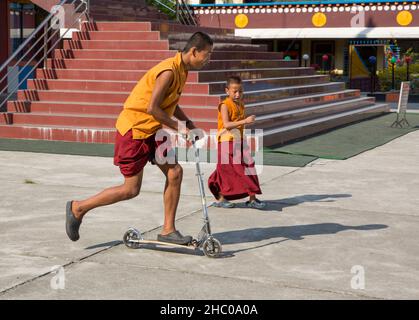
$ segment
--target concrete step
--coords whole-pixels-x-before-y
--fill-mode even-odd
[[[7,112],[1,112],[0,115],[0,125],[9,125],[13,124],[13,113]]]
[[[130,93],[130,91],[123,92],[119,91],[90,91],[86,90],[82,91],[68,90],[18,90],[18,100],[41,101],[58,101],[100,102],[121,103],[125,101]],[[344,90],[344,83],[333,83],[328,83],[299,86],[293,86],[281,88],[248,91],[244,97],[244,103],[264,102],[301,95],[339,91]],[[226,95],[203,95],[183,94],[179,103],[194,106],[205,106],[218,105],[220,99],[224,99]]]
[[[21,112],[29,112],[49,114],[94,114],[117,115],[123,110],[123,103],[102,103],[74,102],[52,101],[24,101],[8,101],[7,110],[14,113]]]
[[[13,113],[13,124],[16,125],[25,125],[23,124],[50,126],[50,125],[57,126],[69,126],[89,128],[93,127],[94,128],[98,127],[111,129],[115,127],[117,115],[91,114],[61,114],[39,113],[31,112],[29,113]]]
[[[156,13],[138,12],[134,14],[124,15],[120,13],[110,12],[102,12],[104,13],[91,14],[89,17],[95,21],[105,21],[112,22],[110,21],[121,22],[128,22],[147,21],[151,22],[155,21],[156,22],[169,21],[169,17],[168,17],[162,13]]]
[[[62,90],[18,90],[18,100],[39,101],[67,101],[90,102],[124,103],[131,91],[114,91]],[[262,90],[248,91],[244,97],[245,104],[251,103],[264,102],[301,95],[339,91],[344,90],[344,83],[327,83],[301,86],[295,86],[280,88]],[[192,106],[209,106],[218,105],[220,99],[224,99],[226,95],[211,95],[183,94],[179,103]]]
[[[238,69],[233,71],[229,70],[207,70],[199,71],[199,82],[214,82],[225,81],[230,76],[236,75],[241,77],[242,80],[256,79],[265,78],[274,78],[295,76],[310,75],[314,75],[316,71],[312,68],[296,67],[291,67],[287,68],[282,68],[260,69]]]
[[[213,51],[211,55],[211,60],[229,60],[233,59],[240,60],[252,59],[257,60],[264,60],[262,59],[271,60],[279,60],[283,59],[283,53],[279,52],[270,52],[262,51],[264,52],[254,51],[225,51],[219,50],[217,51]]]
[[[261,44],[250,44],[230,43],[214,43],[213,47],[213,51],[256,51],[263,52],[268,51],[267,49],[267,45]],[[181,41],[172,42],[174,41],[170,42],[169,47],[172,50],[183,50],[187,42]]]
[[[76,90],[99,91],[131,91],[137,83],[137,81],[93,80],[58,79],[29,79],[27,84],[29,89],[50,90]],[[243,85],[245,92],[267,89],[281,88],[291,86],[298,86],[324,83],[328,83],[328,76],[322,75],[315,75],[313,76],[290,77],[263,79],[247,80],[243,81]],[[208,83],[186,83],[183,93],[208,94],[224,94],[225,90],[225,81],[221,82]]]
[[[10,118],[10,113],[26,113],[30,112],[48,114],[74,114],[89,115],[87,114],[113,115],[117,116],[123,110],[123,103],[115,103],[73,102],[51,101],[9,101],[7,106],[8,114],[2,114],[3,119],[2,124],[7,123],[11,124],[14,120]],[[191,106],[183,105],[182,110],[192,119],[216,119],[218,114],[217,106]]]
[[[60,90],[18,90],[18,100],[35,101],[62,101],[108,103],[124,103],[131,92],[90,91]],[[202,106],[209,106],[218,105],[220,100],[219,96],[185,94],[180,97],[179,105]]]
[[[342,91],[345,87],[345,83],[333,82],[325,83],[308,85],[296,86],[292,86],[280,88],[258,90],[246,92],[244,96],[244,101],[246,105],[250,103],[256,103],[267,102],[282,99],[298,96],[302,96],[310,94],[324,93],[328,92],[329,93],[337,91]],[[223,99],[227,96],[223,95],[222,94],[221,99]]]
[[[113,60],[115,59],[107,60],[103,59],[99,60],[81,59],[47,59],[47,68],[56,69],[77,69],[100,70],[147,70],[158,64],[161,61],[157,60]]]
[[[270,101],[268,102],[262,102],[250,103],[246,105],[246,114],[252,115],[253,114],[257,116],[262,115],[278,112],[284,111],[295,110],[300,108],[314,106],[324,104],[332,101],[335,102],[358,98],[360,97],[360,90],[344,90],[342,91],[330,92],[317,94],[305,95]]]
[[[128,60],[161,60],[173,57],[178,52],[175,50],[96,50],[82,49],[84,50],[72,49],[67,50],[61,49],[56,49],[54,54],[56,59],[105,59]],[[211,54],[211,61],[218,60],[244,60],[248,59],[252,60],[274,59],[279,60],[283,58],[282,54],[278,52],[246,52],[234,51],[228,52],[220,51],[216,51]]]
[[[254,124],[247,126],[250,129],[272,129],[278,127],[306,121],[322,117],[357,109],[368,106],[374,105],[375,99],[371,97],[362,97],[358,98],[337,102],[328,103],[320,105],[304,107],[298,109],[266,114],[261,116],[258,116]]]
[[[82,23],[81,28],[81,32],[92,31],[151,31],[151,22],[129,22],[107,21],[103,21],[101,22],[96,21],[92,22],[86,22]]]
[[[112,70],[148,70],[162,61],[160,60],[126,60],[104,59],[47,59],[47,68],[68,69],[84,69],[97,70],[101,69]],[[252,69],[258,68],[259,69],[265,69],[297,66],[296,63],[283,60],[249,60],[245,61],[235,60],[213,60],[208,63],[203,70],[226,70],[240,69],[240,70],[249,68]]]
[[[288,125],[273,129],[263,131],[263,145],[266,146],[283,144],[287,142],[329,130],[330,129],[334,128],[354,122],[370,118],[390,111],[387,104],[377,104],[375,105],[361,108],[337,114],[306,121],[301,123]]]
[[[86,114],[99,114],[118,115],[121,111],[123,107],[123,103],[88,102],[56,101],[34,101],[21,100],[17,101],[9,101],[7,105],[7,111],[11,113],[22,112],[48,113],[55,114],[63,113]],[[326,94],[320,94],[308,96],[294,97],[287,99],[283,99],[267,103],[262,103],[250,104],[246,106],[246,114],[250,115],[255,113],[258,117],[291,110],[297,110],[301,108],[321,105],[331,101],[335,103],[351,99],[355,99],[359,98],[360,94],[358,90],[348,90],[339,92]],[[217,105],[211,106],[194,106],[182,105],[182,108],[187,115],[194,118],[201,118],[216,119],[218,114]],[[3,119],[3,123],[7,122]]]
[[[298,61],[292,61],[282,60],[276,59],[278,60],[214,60],[210,61],[208,65],[206,65],[201,71],[210,70],[234,70],[239,69],[237,70],[250,69],[264,69],[281,68],[298,67]]]
[[[252,38],[248,37],[241,37],[232,35],[218,34],[214,34],[210,36],[214,42],[215,43],[228,43],[247,44],[251,44],[252,42]],[[171,33],[167,35],[167,39],[168,39],[170,43],[175,42],[186,42],[192,36],[194,32],[184,32],[180,33]]]
[[[218,105],[208,106],[197,106],[181,105],[181,107],[184,112],[188,117],[194,121],[197,119],[211,119],[211,121],[216,121],[218,117]]]
[[[148,71],[146,70],[139,70],[135,71],[127,70],[111,70],[97,70],[75,69],[36,69],[36,78],[41,79],[67,79],[72,80],[76,79],[97,80],[103,80],[126,81],[139,81],[143,75]],[[197,82],[198,78],[198,72],[189,72],[187,80],[189,82]]]
[[[124,31],[91,31],[87,32],[72,32],[72,40],[78,41],[83,40],[114,40],[118,41],[123,40],[160,40],[159,32],[155,31],[132,31],[128,32]]]
[[[47,90],[73,90],[80,91],[84,90],[89,91],[99,91],[130,92],[138,82],[136,81],[116,81],[94,80],[77,80],[55,79],[29,79],[27,83],[28,89]],[[200,83],[186,83],[183,93],[200,94],[209,94],[209,88],[208,84]]]
[[[0,124],[0,136],[4,138],[32,139],[47,140],[72,141],[91,143],[114,143],[115,129],[111,128],[52,125],[17,124],[11,125]],[[389,107],[384,104],[380,104],[357,109],[333,115],[306,121],[296,124],[286,125],[279,128],[268,130],[264,130],[264,146],[281,144],[303,137],[324,131],[338,126],[372,117],[389,111]],[[216,120],[198,119],[195,122],[209,133],[209,129],[216,129]]]
[[[63,49],[105,49],[128,50],[165,50],[169,49],[168,41],[164,40],[155,40],[151,41],[145,40],[83,40],[79,41],[69,40],[64,40]]]
[[[315,73],[313,68],[277,68],[275,69],[238,69],[233,71],[229,70],[218,70],[194,71],[190,71],[188,74],[188,82],[222,82],[232,75],[238,75],[244,80],[266,78],[274,78],[309,75],[314,75]],[[72,69],[42,69],[40,68],[36,70],[36,77],[43,79],[77,79],[100,80],[111,80],[134,81],[138,81],[148,70],[140,70],[136,71],[128,70],[120,70],[122,72],[117,72],[118,70],[94,70]]]
[[[79,50],[72,50],[56,49],[54,54],[56,59],[104,59],[127,60],[162,60],[167,59],[173,57],[176,53],[176,51],[162,50],[91,50],[87,49]]]
[[[245,94],[249,91],[278,88],[292,86],[326,83],[329,81],[329,76],[323,75],[307,75],[305,76],[282,77],[274,78],[263,78],[247,80],[243,80],[242,83]],[[217,82],[211,82],[209,86],[211,94],[224,93],[225,89],[226,83],[225,81],[221,81]]]
[[[101,128],[83,128],[78,126],[72,127],[54,126],[20,125],[0,125],[0,137],[4,138],[19,139],[49,140],[52,141],[64,141],[88,143],[114,143],[116,130],[115,129]]]
[[[96,128],[101,127],[99,128],[111,129],[115,128],[115,124],[117,119],[117,115],[91,114],[60,114],[38,113],[32,112],[30,113],[13,113],[10,117],[14,126],[16,125],[21,126],[25,125],[38,126],[54,126],[67,127]],[[194,121],[195,125],[204,130],[208,130],[217,128],[217,119],[205,119],[195,118]]]

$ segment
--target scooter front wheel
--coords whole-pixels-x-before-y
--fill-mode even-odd
[[[217,240],[217,239],[210,237],[204,241],[202,248],[204,253],[207,257],[215,258],[215,257],[219,256],[222,251],[222,247],[220,241]]]

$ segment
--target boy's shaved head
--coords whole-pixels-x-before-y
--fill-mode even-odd
[[[230,76],[227,80],[226,82],[226,86],[228,89],[230,85],[233,84],[241,84],[242,82],[241,78],[238,76]]]
[[[233,101],[238,103],[243,97],[243,93],[242,82],[241,78],[238,76],[229,76],[226,82],[226,86],[225,91],[228,97],[233,100]]]
[[[190,37],[185,46],[183,50],[184,53],[188,53],[191,48],[196,47],[198,51],[201,51],[205,49],[209,46],[213,46],[213,41],[209,35],[205,33],[201,32],[196,32]]]

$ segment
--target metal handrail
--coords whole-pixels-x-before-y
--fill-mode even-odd
[[[8,60],[2,64],[0,68],[0,72],[6,67],[7,67],[10,62],[17,56],[32,39],[34,35],[38,32],[55,16],[56,12],[51,12],[43,22],[32,32],[29,36],[19,47],[14,53],[12,56],[10,56]],[[58,6],[62,6],[66,1],[67,0],[62,0],[58,5]]]
[[[180,8],[182,13],[186,14],[187,18],[188,19],[190,23],[188,24],[195,25],[196,27],[197,23],[190,9],[188,4],[186,4],[184,0],[176,0],[176,2],[181,2]]]
[[[160,5],[164,7],[173,13],[174,13],[176,12],[177,11],[172,8],[163,3],[158,0],[153,0],[156,2]]]
[[[190,9],[189,8],[188,4],[186,4],[184,0],[167,0],[172,4],[172,8],[158,0],[152,0],[167,9],[173,13],[176,13],[176,19],[183,24],[188,25],[197,25],[197,23]]]
[[[52,11],[47,17],[29,36],[19,47],[14,53],[0,68],[0,74],[2,74],[9,65],[18,55],[22,53],[25,48],[37,35],[43,28],[45,30],[42,34],[12,67],[11,71],[6,72],[6,73],[0,81],[0,84],[4,82],[12,71],[31,51],[39,42],[42,38],[44,40],[44,44],[36,53],[31,55],[32,57],[26,62],[21,71],[17,72],[12,78],[10,82],[12,82],[19,78],[25,67],[27,67],[38,55],[44,49],[44,55],[31,69],[16,86],[6,97],[5,99],[0,100],[0,108],[19,88],[19,86],[27,80],[32,72],[47,58],[49,53],[51,52],[67,33],[80,19],[84,14],[88,15],[89,4],[89,0],[77,0],[73,0],[70,5],[74,4],[76,1],[80,1],[80,3],[74,10],[75,13],[83,6],[85,6],[83,11],[76,17],[70,27],[66,28],[66,30],[63,34],[59,36],[57,41],[48,50],[48,42],[61,30],[58,27],[48,38],[48,33],[54,26],[47,27],[48,23],[55,17],[58,12],[58,8],[67,2],[67,0],[63,0],[57,5],[57,9]],[[0,93],[0,97],[10,87],[7,83]]]

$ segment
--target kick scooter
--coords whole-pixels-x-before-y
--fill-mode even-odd
[[[130,228],[124,233],[123,240],[124,244],[129,248],[135,249],[141,247],[141,245],[147,245],[164,246],[197,249],[202,248],[203,253],[208,257],[218,257],[222,251],[222,247],[220,241],[213,237],[211,233],[210,223],[206,201],[203,179],[203,175],[200,168],[199,150],[196,144],[196,139],[192,137],[191,141],[194,152],[195,158],[196,171],[201,199],[203,215],[203,226],[196,239],[194,239],[189,243],[185,245],[181,245],[165,242],[154,240],[148,240],[143,238],[141,233],[138,229]]]

